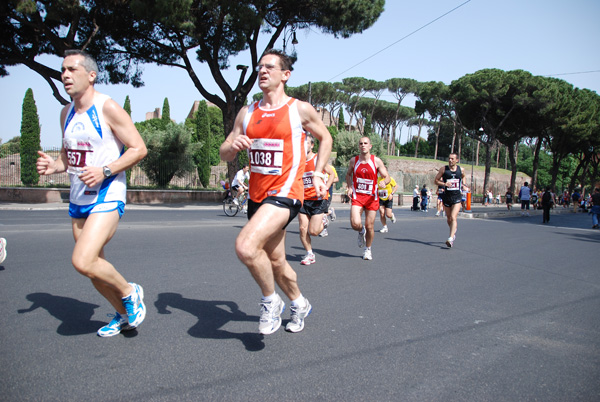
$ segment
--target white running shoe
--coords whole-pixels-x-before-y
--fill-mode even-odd
[[[277,331],[281,325],[281,315],[285,309],[285,304],[278,294],[276,294],[271,302],[261,301],[260,305],[261,309],[261,314],[259,322],[259,333],[265,335],[271,334]]]
[[[312,253],[307,253],[303,259],[301,260],[301,264],[304,265],[310,265],[315,263],[316,262],[315,255]]]
[[[385,226],[382,227],[382,229],[380,229],[380,233],[386,233],[388,232],[388,228],[386,224]]]
[[[358,246],[359,248],[363,248],[365,246],[366,242],[366,229],[363,227],[362,231],[358,233]]]
[[[363,256],[363,260],[372,260],[372,254],[371,249],[365,249]]]
[[[304,327],[304,319],[312,312],[312,307],[308,299],[304,299],[306,300],[306,306],[303,308],[292,304],[290,307],[291,313],[291,318],[290,322],[286,326],[285,330],[294,333],[302,331]]]
[[[336,220],[337,216],[336,215],[335,209],[332,207],[331,206],[329,213],[330,213],[330,217],[332,222]]]
[[[129,327],[132,329],[136,328],[144,321],[146,314],[146,308],[144,302],[143,303],[144,293],[143,289],[140,285],[130,282],[129,285],[133,288],[133,292],[129,295],[122,299],[122,303],[125,309],[126,309]]]
[[[392,217],[390,218],[392,223],[396,223],[397,220],[394,213],[392,213]]]
[[[327,229],[323,229],[323,230],[319,235],[319,237],[326,237],[328,236],[328,232]]]
[[[6,258],[7,254],[6,249],[6,245],[7,243],[5,238],[0,238],[0,263],[4,262],[4,261]]]
[[[454,237],[449,237],[446,242],[447,247],[451,248],[452,246],[453,248],[453,242],[454,244],[455,238],[457,236],[452,236]]]
[[[438,212],[440,211],[436,212],[435,216],[438,217],[440,216],[440,212]]]
[[[325,229],[327,228],[329,224],[329,220],[326,214],[323,214],[322,222],[323,224],[323,228]]]

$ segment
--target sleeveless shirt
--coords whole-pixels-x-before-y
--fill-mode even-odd
[[[359,196],[363,196],[374,197],[375,200],[378,200],[377,184],[377,177],[378,171],[375,162],[375,156],[371,155],[369,159],[365,162],[361,162],[359,156],[355,156],[355,164],[353,167],[353,187],[352,195],[355,200]]]
[[[260,107],[260,102],[256,102],[250,106],[244,118],[243,125],[244,134],[253,140],[252,147],[248,150],[250,163],[249,197],[253,201],[259,203],[269,196],[284,197],[304,201],[304,188],[302,178],[304,172],[306,155],[304,143],[305,135],[302,126],[296,99],[291,98],[287,103],[275,109],[265,109]]]
[[[93,187],[88,187],[79,179],[78,175],[86,166],[103,167],[116,160],[124,153],[124,147],[120,140],[115,136],[105,120],[103,114],[103,106],[110,97],[103,94],[96,94],[92,106],[85,112],[76,114],[73,103],[70,105],[65,122],[63,141],[63,145],[68,157],[68,171],[71,183],[70,194],[70,202],[77,205],[89,205],[102,202],[119,201],[126,203],[126,175],[124,171],[105,179],[103,182]]]

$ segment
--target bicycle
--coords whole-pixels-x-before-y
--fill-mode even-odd
[[[228,185],[222,185],[225,191],[225,195],[223,201],[223,210],[226,215],[230,217],[236,216],[240,209],[244,209],[246,205],[247,201],[247,191],[241,196],[234,195],[235,190],[230,189]]]

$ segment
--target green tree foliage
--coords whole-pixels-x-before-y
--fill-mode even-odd
[[[19,154],[20,152],[20,146],[21,138],[22,137],[18,136],[17,137],[13,137],[12,139],[1,145],[0,146],[0,158],[3,158],[9,155]]]
[[[194,142],[199,144],[199,148],[194,152],[194,161],[196,165],[200,181],[205,188],[209,186],[211,161],[210,162],[211,146],[211,140],[210,125],[207,105],[205,101],[201,101],[195,116],[195,129],[194,134],[192,137]]]
[[[148,151],[147,156],[140,162],[139,166],[146,174],[151,182],[152,182],[160,188],[167,188],[173,177],[181,177],[187,172],[191,172],[195,170],[192,155],[195,149],[191,143],[192,131],[184,125],[171,122],[164,129],[153,126],[149,126],[142,131],[140,133],[146,144]]]
[[[130,99],[128,95],[127,95],[125,99],[123,109],[127,112],[130,117],[131,115],[131,110]]]
[[[343,107],[340,107],[338,118],[338,123],[337,125],[338,131],[342,131],[345,130],[345,126],[344,111]]]
[[[335,162],[335,166],[348,166],[349,161],[352,157],[357,155],[359,151],[359,141],[362,136],[358,131],[347,131],[346,130],[338,132],[337,140],[334,144],[334,150],[337,154]],[[374,136],[371,140],[372,145],[371,153],[385,160],[385,150],[380,137]]]
[[[171,122],[170,112],[170,108],[168,98],[165,98],[163,104],[162,115],[161,117],[162,119],[165,123],[165,125]]]
[[[141,71],[137,66],[129,64],[127,58],[117,54],[108,42],[109,17],[115,12],[119,12],[116,2],[105,1],[39,0],[4,0],[0,6],[0,31],[3,39],[0,43],[0,77],[8,75],[7,66],[24,65],[43,77],[51,88],[53,95],[61,104],[65,105],[70,102],[62,96],[57,86],[62,86],[59,65],[48,66],[41,63],[39,55],[49,54],[62,57],[66,49],[86,49],[95,53],[103,52],[113,53],[114,61],[104,72],[100,70],[97,82],[130,83],[135,86],[141,86]],[[117,70],[125,64],[129,65],[128,70],[125,74]],[[116,71],[110,77],[107,71]]]
[[[36,168],[37,152],[40,148],[40,129],[39,118],[32,90],[29,88],[26,92],[23,102],[22,109],[21,136],[21,180],[23,184],[28,186],[37,184],[39,180],[39,175]]]
[[[207,106],[210,129],[211,140],[210,142],[211,146],[210,151],[210,166],[217,166],[221,161],[219,153],[219,149],[225,138],[224,133],[222,113],[220,109],[213,106]],[[185,125],[195,133],[196,127],[196,115],[195,113],[191,119],[186,119]],[[241,159],[239,163],[243,163]],[[239,154],[242,156],[243,152]]]
[[[372,118],[372,114],[368,114],[365,120],[363,134],[366,136],[371,137],[373,134]]]

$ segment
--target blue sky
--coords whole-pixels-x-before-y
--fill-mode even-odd
[[[522,69],[537,75],[556,76],[580,88],[587,88],[600,93],[600,2],[596,0],[505,0],[501,1],[481,0],[387,0],[384,12],[373,27],[348,39],[336,39],[315,29],[296,32],[299,44],[295,47],[299,57],[289,84],[293,86],[322,81],[336,82],[348,77],[358,76],[381,81],[391,78],[405,77],[423,81],[441,81],[448,84],[464,75],[485,68],[497,68],[505,70]],[[146,86],[138,89],[125,85],[97,85],[98,91],[111,95],[121,106],[128,94],[131,101],[133,121],[145,120],[145,113],[161,107],[166,96],[169,100],[172,118],[181,123],[185,119],[195,100],[202,99],[185,72],[180,69],[147,65],[143,76]],[[0,79],[0,111],[3,123],[0,135],[2,142],[19,135],[22,103],[26,89],[32,87],[42,127],[41,140],[43,147],[60,146],[61,135],[59,121],[60,104],[53,98],[49,87],[43,79],[25,66],[7,68],[11,75]],[[232,68],[225,75],[231,85],[237,81],[236,64],[250,64],[247,55],[242,54],[231,61]],[[220,94],[207,70],[200,65],[197,72],[209,91]],[[58,68],[61,62],[59,58],[47,56],[41,59]],[[394,101],[392,95],[383,95],[383,100]],[[276,47],[283,47],[281,37]],[[413,106],[408,98],[404,105]],[[250,94],[258,92],[257,86]]]

